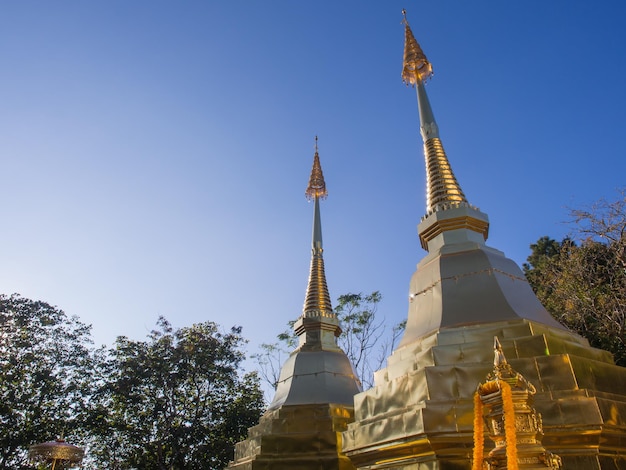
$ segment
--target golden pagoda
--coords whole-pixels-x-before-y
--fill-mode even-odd
[[[353,396],[362,390],[349,359],[337,344],[337,338],[341,332],[337,316],[333,311],[326,281],[323,256],[320,204],[320,200],[328,195],[319,158],[316,138],[313,166],[305,196],[314,203],[311,265],[303,312],[294,325],[299,344],[282,367],[275,395],[268,409],[261,418],[259,424],[249,429],[248,438],[236,444],[234,459],[227,469],[248,470],[355,470],[350,460],[341,453],[341,433],[353,418]]]
[[[421,134],[423,138],[427,180],[427,211],[417,227],[422,246],[428,253],[419,263],[411,279],[407,325],[403,339],[387,361],[387,367],[376,373],[374,387],[355,396],[353,421],[343,435],[343,450],[358,469],[460,470],[472,468],[474,417],[473,397],[477,387],[492,368],[492,346],[494,335],[500,339],[502,354],[506,353],[509,363],[535,387],[534,407],[543,418],[543,445],[546,451],[559,456],[565,470],[626,469],[626,369],[616,366],[609,352],[591,348],[586,340],[557,323],[539,302],[519,267],[500,251],[486,245],[489,223],[488,216],[469,203],[452,171],[426,91],[425,83],[432,75],[432,67],[415,38],[404,16],[405,42],[403,81],[417,89]],[[530,468],[522,459],[497,468]],[[493,449],[493,441],[485,439],[485,458]]]

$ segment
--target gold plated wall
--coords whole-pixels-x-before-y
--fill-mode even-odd
[[[341,448],[341,433],[353,418],[353,408],[341,405],[322,404],[314,405],[283,406],[279,409],[267,412],[261,419],[258,425],[250,429],[248,439],[235,445],[235,459],[227,469],[236,470],[351,470],[355,468],[347,457],[339,452]]]
[[[344,451],[359,469],[471,469],[473,422],[473,395],[476,388],[493,366],[492,337],[499,336],[510,364],[536,386],[535,407],[543,416],[544,447],[563,459],[563,468],[569,470],[626,469],[626,369],[614,365],[608,352],[590,348],[585,340],[572,333],[525,320],[515,320],[477,325],[445,328],[395,351],[388,361],[388,367],[377,373],[375,387],[355,396],[355,421],[344,434]]]

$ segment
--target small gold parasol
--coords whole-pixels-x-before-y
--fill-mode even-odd
[[[55,440],[33,445],[29,449],[29,460],[36,464],[43,464],[50,465],[52,470],[58,467],[60,469],[70,468],[80,463],[84,456],[84,450],[68,443],[62,437]]]

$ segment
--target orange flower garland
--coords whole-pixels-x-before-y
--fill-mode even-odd
[[[507,469],[510,470],[518,470],[517,451],[516,429],[515,424],[515,413],[513,403],[511,386],[504,381],[500,381],[503,404],[504,418],[504,423],[506,443]]]
[[[483,404],[478,391],[474,395],[474,431],[473,438],[474,442],[472,470],[483,470],[484,439],[484,429],[483,408]]]

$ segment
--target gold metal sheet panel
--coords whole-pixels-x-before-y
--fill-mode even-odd
[[[563,470],[622,470],[626,469],[626,457],[622,456],[593,455],[591,456],[577,456],[567,457],[563,459]]]
[[[426,400],[430,399],[430,391],[428,382],[426,379],[426,368],[418,373],[412,374],[407,377],[410,382],[410,386],[412,393],[410,403],[412,405],[421,404]]]
[[[553,355],[551,356],[544,356],[535,358],[535,361],[538,373],[537,382],[533,382],[538,391],[565,390],[577,389],[578,387],[572,368],[569,355]],[[526,378],[532,381],[534,378],[530,376]],[[510,362],[515,368],[517,363]],[[526,374],[525,370],[519,371]]]
[[[598,460],[601,470],[622,470],[626,469],[626,454],[622,453],[621,455],[611,456],[598,456]],[[622,448],[622,452],[623,452],[625,448]]]
[[[440,401],[445,400],[451,400],[458,397],[458,382],[455,372],[455,366],[440,366],[438,367],[432,367],[426,370],[426,376],[432,400]]]
[[[433,356],[435,365],[439,366],[467,362],[479,362],[474,358],[482,352],[484,356],[485,348],[472,348],[471,346],[467,346],[463,344],[452,344],[454,345],[440,346],[433,348]]]
[[[469,343],[480,341],[497,336],[503,341],[509,338],[528,336],[532,335],[532,331],[529,322],[525,320],[513,320],[511,321],[496,322],[485,324],[446,328],[442,328],[439,333],[438,344],[442,345],[449,344]]]
[[[547,436],[551,427],[576,426],[578,430],[589,429],[604,422],[595,398],[575,398],[571,399],[543,400],[543,396],[538,395],[535,401],[535,408],[542,414],[544,427]]]
[[[614,393],[622,393],[626,388],[626,369],[618,367],[613,364],[609,364],[566,354],[555,354],[548,356],[536,356],[510,360],[511,365],[528,379],[541,392],[573,391],[588,388],[592,390],[606,391]]]
[[[570,346],[577,345],[585,349],[589,347],[588,342],[583,338],[572,332],[525,319],[519,319],[515,320],[511,320],[452,327],[441,328],[437,334],[437,344],[442,345],[478,342],[483,342],[487,339],[497,336],[503,344],[508,341],[514,339],[545,335],[550,340],[558,340],[567,342]],[[604,355],[606,354],[597,350],[599,354]],[[505,351],[508,357],[509,352]]]
[[[456,419],[456,403],[452,401],[447,401],[449,402],[430,403],[425,408],[423,412],[424,426],[427,434],[432,433],[443,433],[458,432],[458,429]]]
[[[428,386],[425,376],[425,371],[421,370],[410,374],[406,374],[399,378],[374,387],[355,396],[354,400],[355,404],[354,412],[355,420],[362,420],[369,416],[377,416],[391,413],[422,402],[428,398]]]
[[[561,334],[557,335],[552,334],[553,330],[528,337],[516,338],[514,341],[514,351],[506,350],[507,358],[569,354],[605,362],[613,363],[612,357],[605,351],[592,348],[588,346],[572,340],[577,338],[569,337],[565,337]]]
[[[432,349],[429,349],[428,351],[405,355],[401,361],[397,361],[389,364],[387,368],[387,376],[388,380],[392,380],[414,370],[417,370],[434,364]]]
[[[281,455],[315,453],[336,448],[336,434],[327,432],[323,433],[311,432],[307,433],[280,435],[271,435],[263,437],[261,446],[263,455],[270,455],[274,454]]]
[[[402,361],[396,361],[392,364],[390,364],[386,370],[386,380],[391,381],[409,374],[417,373],[427,367],[435,365],[432,348],[426,352],[422,351],[413,355],[406,355]]]
[[[598,455],[572,455],[574,456],[565,455],[561,456],[564,470],[622,470],[626,467],[616,467],[611,465],[607,466],[603,465]]]
[[[423,412],[423,408],[419,408],[407,409],[402,415],[402,436],[413,436],[422,434],[424,430]]]
[[[248,439],[236,445],[235,461],[229,468],[240,470],[251,468],[269,468],[274,469],[301,468],[306,469],[333,468],[354,469],[346,464],[350,462],[340,454],[341,440],[340,432],[345,430],[348,422],[352,421],[353,413],[351,407],[334,404],[314,405],[287,406],[266,412],[258,425],[251,428]]]
[[[600,412],[604,422],[607,426],[616,427],[621,427],[626,430],[626,401],[621,401],[609,400],[598,397],[597,401]],[[623,448],[626,453],[626,442],[624,442]],[[625,432],[622,439],[626,439],[626,434]]]
[[[386,447],[395,442],[402,442],[410,436],[412,439],[423,434],[423,429],[422,410],[419,408],[415,408],[406,411],[406,412],[369,423],[360,423],[356,426],[350,425],[347,433],[343,433],[343,449],[344,453],[348,453],[356,451],[367,452],[367,449],[373,448]]]
[[[377,394],[376,393],[379,387],[375,386],[374,387],[364,392],[362,392],[354,396],[354,412],[355,420],[359,420],[365,418],[366,416],[370,416],[368,405],[368,401],[373,394]]]
[[[546,337],[547,341],[548,354],[569,354],[573,356],[577,356],[612,364],[614,363],[612,355],[608,352],[603,350],[592,348],[586,345],[571,341],[567,338],[550,335]]]
[[[600,391],[622,394],[626,391],[626,368],[620,367],[614,365],[578,357],[572,357],[571,360],[573,370],[580,388],[587,388]]]
[[[540,375],[536,357],[525,357],[520,359],[513,359],[508,361],[515,370],[520,373],[530,382],[536,387],[538,391],[542,391]]]
[[[422,354],[429,354],[431,348],[438,344],[439,336],[439,332],[434,332],[432,333],[395,350],[388,360],[389,365],[399,361],[403,361],[407,359],[411,359]]]
[[[377,384],[381,384],[386,381],[388,380],[388,373],[386,368],[384,368],[374,372],[373,377],[374,383]]]
[[[510,360],[521,357],[529,357],[550,355],[551,350],[548,344],[549,342],[547,338],[544,334],[539,334],[541,335],[530,336],[514,339],[509,348],[506,341],[503,341],[503,349],[508,359]],[[560,350],[558,351],[551,351],[554,353],[563,352],[561,348],[555,348]]]
[[[430,399],[435,401],[450,400],[461,398],[470,399],[473,395],[479,382],[491,371],[492,367],[490,364],[470,364],[463,367],[455,366],[441,366],[431,367],[426,370]]]
[[[543,333],[538,335],[513,338],[501,341],[504,353],[509,360],[517,358],[556,355],[569,353],[604,362],[610,357],[607,352],[587,347],[565,340],[561,337],[549,336]],[[494,338],[490,335],[485,335],[480,341],[440,345],[433,347],[433,354],[436,365],[478,362],[491,362],[491,344]]]
[[[381,394],[380,398],[371,401],[371,408],[374,415],[392,412],[396,410],[401,409],[413,402],[411,384],[407,376],[405,376],[386,383],[380,388]],[[421,372],[419,375],[423,375]]]

